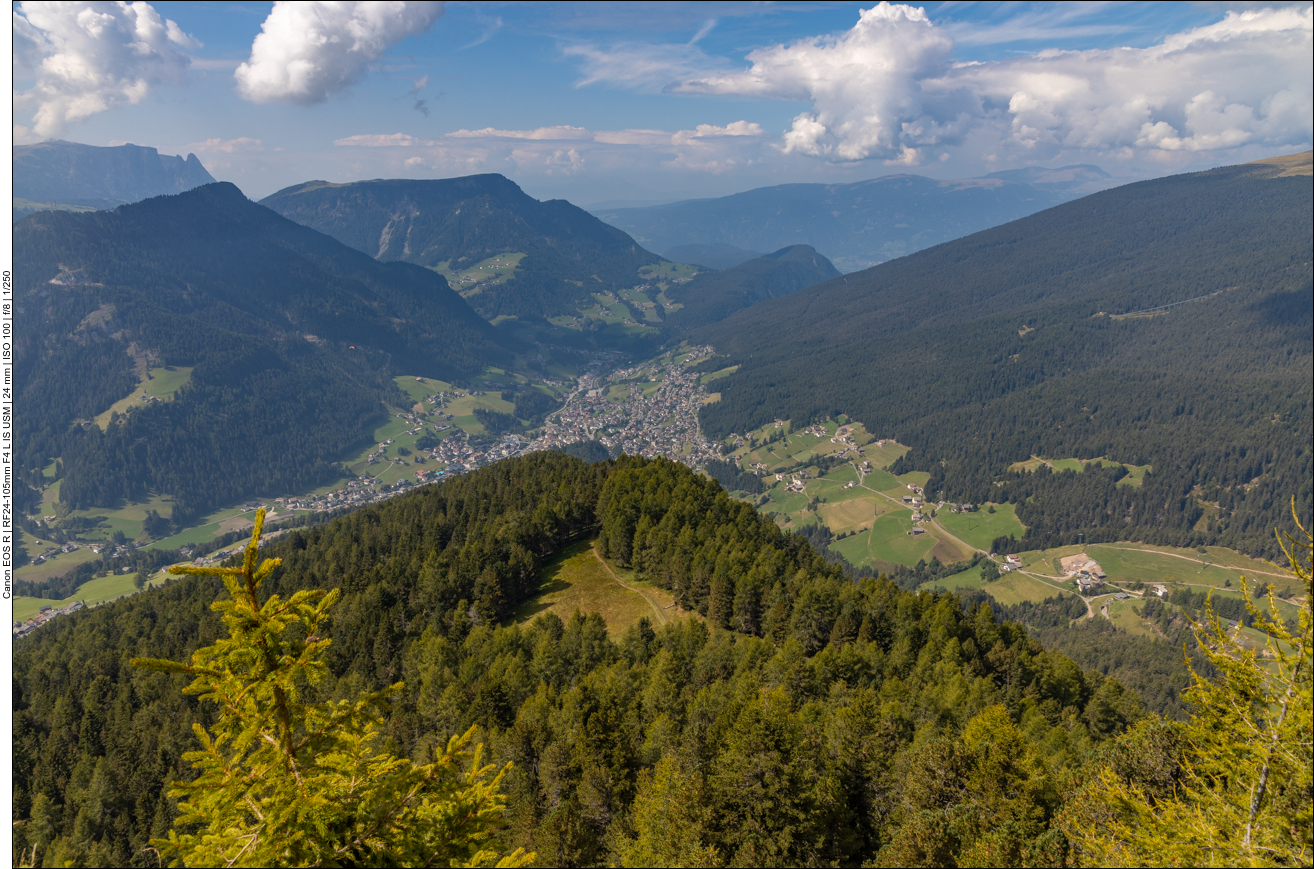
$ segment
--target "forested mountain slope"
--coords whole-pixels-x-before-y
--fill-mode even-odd
[[[45,206],[108,208],[155,196],[180,193],[215,181],[193,153],[185,157],[160,155],[155,148],[126,144],[113,147],[100,147],[56,140],[35,144],[13,146],[13,207],[15,220]]]
[[[404,261],[427,267],[445,266],[457,272],[500,254],[525,253],[511,279],[469,297],[471,304],[485,316],[556,314],[573,310],[576,299],[590,299],[589,293],[627,288],[638,282],[637,269],[661,260],[623,233],[564,200],[537,201],[502,175],[491,174],[440,180],[381,180],[339,184],[315,181],[282,189],[261,202],[288,218],[318,230],[383,261]]]
[[[666,297],[684,306],[666,316],[667,330],[680,332],[719,321],[737,311],[768,299],[785,296],[840,275],[831,262],[807,245],[795,245],[747,261],[723,270],[700,273],[688,282],[672,285],[666,292]]]
[[[997,177],[944,181],[913,175],[894,175],[846,184],[790,184],[760,188],[724,197],[686,201],[650,207],[598,210],[598,217],[623,230],[649,249],[663,251],[680,245],[722,243],[752,250],[774,250],[798,243],[811,245],[848,273],[1039,211],[1110,183],[1107,175],[1094,166],[1076,166],[1058,170],[1035,170],[1006,178]]]
[[[510,356],[491,328],[436,273],[405,263],[383,264],[248,200],[231,184],[211,184],[177,196],[155,198],[106,213],[38,213],[17,224],[14,234],[16,310],[25,327],[15,340],[16,446],[21,469],[29,473],[59,455],[63,460],[62,502],[71,507],[103,506],[151,491],[176,493],[175,519],[258,490],[291,489],[324,479],[330,462],[370,433],[393,374],[403,372],[453,379]],[[190,380],[172,401],[148,403],[102,431],[89,421],[134,390],[148,368],[191,367]],[[245,453],[258,442],[274,451],[256,473],[246,471]]]
[[[782,416],[799,421],[843,412],[913,448],[899,470],[924,469],[932,474],[927,491],[956,501],[1015,500],[1032,548],[1085,539],[1145,539],[1182,545],[1210,541],[1258,554],[1277,555],[1271,531],[1283,523],[1287,497],[1295,493],[1302,516],[1309,517],[1314,393],[1314,287],[1311,282],[1311,178],[1283,174],[1281,165],[1251,164],[1150,181],[1110,190],[746,310],[695,333],[743,367],[718,384],[723,398],[703,410],[703,422],[713,434],[743,431]],[[1117,472],[1009,474],[1009,464],[1032,456],[1099,458],[1154,466],[1142,487],[1119,486]]]
[[[704,244],[693,243],[675,246],[662,251],[662,255],[673,262],[702,266],[715,269],[727,269],[766,254],[748,250],[724,243]]]
[[[1102,746],[1143,715],[1138,698],[1118,685],[1044,650],[1017,624],[998,624],[988,606],[966,607],[954,596],[904,592],[887,580],[849,581],[809,546],[680,464],[627,458],[590,465],[555,452],[503,462],[278,540],[266,552],[284,561],[261,589],[265,595],[310,587],[343,589],[329,621],[329,672],[312,697],[343,697],[403,680],[406,688],[393,699],[387,732],[398,755],[417,754],[476,724],[493,763],[515,763],[505,783],[508,823],[497,846],[533,848],[543,865],[774,865],[1062,864],[1069,846],[1054,823]],[[147,865],[146,840],[166,832],[176,816],[166,783],[193,776],[181,754],[196,747],[191,724],[212,722],[216,710],[180,692],[187,677],[131,668],[129,657],[185,658],[223,630],[209,605],[221,591],[210,578],[188,578],[95,610],[62,617],[19,643],[15,656],[13,787],[20,845],[38,844],[52,864]],[[572,541],[593,533],[600,553],[667,589],[700,616],[654,631],[645,619],[614,643],[599,616],[544,617],[520,628],[496,625],[537,590],[544,561]],[[1125,746],[1122,772],[1148,789],[1171,787],[1177,759],[1174,733],[1160,725],[1155,739]]]

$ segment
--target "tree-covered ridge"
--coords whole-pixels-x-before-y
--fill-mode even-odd
[[[1249,165],[1128,185],[754,307],[696,333],[742,368],[717,384],[723,398],[702,411],[703,424],[714,434],[750,430],[778,416],[803,421],[844,413],[914,449],[896,469],[930,471],[927,492],[958,501],[1015,500],[1029,531],[1022,548],[1040,548],[1078,539],[1138,539],[1177,545],[1214,543],[1273,557],[1272,529],[1284,522],[1282,499],[1295,492],[1302,517],[1310,515],[1314,393],[1314,287],[1311,283],[1311,187],[1309,177],[1278,177],[1274,167]],[[1035,455],[1101,457],[1154,466],[1141,487],[1120,486],[1103,471],[1072,475],[1009,474],[1008,465]]]
[[[230,184],[218,184],[93,214],[45,213],[32,216],[15,227],[16,309],[27,325],[15,341],[18,457],[27,472],[61,455],[66,476],[60,496],[72,507],[102,506],[152,490],[175,493],[179,519],[257,491],[293,490],[322,482],[331,472],[328,464],[369,435],[397,370],[458,379],[510,354],[490,327],[433,272],[403,263],[382,264],[247,200]],[[134,389],[141,373],[154,364],[192,367],[191,380],[171,402],[142,406],[105,432],[86,423]],[[256,468],[245,461],[243,444],[253,438],[270,444],[267,460]]]
[[[325,635],[332,640],[324,679],[306,701],[350,697],[404,680],[385,727],[391,753],[417,756],[476,724],[495,764],[515,763],[505,782],[508,824],[496,848],[526,847],[550,865],[647,864],[664,860],[777,865],[960,860],[996,865],[1062,861],[1066,842],[1050,826],[1092,749],[1144,714],[1134,694],[1043,649],[1018,624],[998,623],[989,607],[966,607],[955,596],[907,593],[885,579],[850,581],[809,547],[679,464],[628,458],[591,465],[555,452],[500,463],[283,538],[268,549],[283,561],[261,590],[287,598],[304,588],[342,588]],[[129,668],[129,657],[184,659],[222,634],[211,604],[223,592],[212,578],[198,577],[55,621],[16,648],[14,781],[21,845],[39,844],[47,860],[103,865],[146,865],[145,840],[164,835],[176,818],[168,783],[189,777],[180,755],[193,747],[191,723],[213,724],[213,710],[181,695],[185,677]],[[644,621],[615,643],[598,617],[542,618],[525,627],[497,627],[498,621],[534,592],[544,558],[590,532],[607,552],[673,588],[709,616],[654,631]]]
[[[384,180],[337,184],[315,181],[283,189],[261,202],[286,217],[327,234],[356,249],[387,262],[398,260],[429,267],[465,268],[498,254],[526,253],[513,279],[473,295],[470,301],[485,317],[550,315],[574,310],[577,299],[590,299],[590,293],[613,291],[635,285],[639,267],[659,262],[661,258],[640,247],[632,238],[564,200],[537,201],[507,178],[492,174],[440,180]]]
[[[766,300],[791,294],[839,275],[832,263],[809,245],[794,245],[722,270],[702,273],[685,283],[672,285],[665,296],[683,307],[666,315],[665,321],[668,332],[678,333],[722,320],[737,311]]]

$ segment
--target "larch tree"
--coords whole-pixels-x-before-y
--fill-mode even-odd
[[[1252,648],[1207,605],[1205,619],[1193,627],[1202,653],[1219,675],[1209,680],[1191,668],[1195,683],[1184,694],[1195,710],[1184,729],[1182,749],[1171,785],[1158,788],[1120,776],[1106,766],[1074,803],[1063,824],[1087,866],[1308,866],[1314,858],[1313,788],[1311,779],[1314,712],[1312,689],[1314,630],[1310,533],[1296,519],[1299,538],[1288,535],[1283,547],[1293,575],[1302,583],[1304,596],[1294,628],[1282,619],[1272,584],[1266,590],[1266,608],[1256,606],[1244,579],[1246,603],[1257,629],[1268,637],[1264,649]]]
[[[277,594],[259,603],[260,582],[280,564],[280,559],[257,560],[265,513],[260,509],[241,567],[173,567],[173,573],[220,577],[230,596],[211,605],[222,617],[229,636],[194,653],[190,664],[154,659],[133,659],[133,666],[194,676],[194,682],[184,690],[220,707],[214,727],[193,726],[201,748],[184,756],[200,773],[194,781],[176,784],[170,794],[179,801],[180,816],[166,839],[151,840],[172,865],[275,866],[405,865],[410,866],[528,866],[535,856],[520,849],[503,856],[492,849],[491,837],[506,798],[498,790],[506,771],[481,764],[482,746],[469,747],[476,728],[449,739],[444,752],[422,765],[393,755],[383,748],[380,727],[389,696],[401,690],[401,683],[348,700],[312,703],[305,698],[325,674],[325,623],[340,591],[302,590],[283,601]]]

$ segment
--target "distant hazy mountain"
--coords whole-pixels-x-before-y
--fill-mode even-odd
[[[108,208],[160,195],[175,194],[216,181],[193,153],[186,157],[162,155],[154,148],[129,144],[113,147],[100,147],[55,140],[32,145],[14,146],[13,151],[13,207],[15,220],[35,211],[52,209],[81,211]]]
[[[43,212],[28,217],[14,229],[15,302],[25,326],[15,345],[19,461],[26,472],[60,455],[64,471],[60,500],[74,507],[104,506],[153,491],[175,495],[175,519],[257,492],[295,490],[332,476],[331,462],[370,435],[383,411],[382,399],[396,394],[390,377],[404,373],[453,380],[511,358],[498,333],[434,272],[407,263],[382,263],[248,200],[231,184],[221,183],[96,213]],[[141,406],[105,431],[88,422],[133,391],[148,369],[165,366],[191,369],[189,381],[173,401]]]
[[[786,296],[841,275],[832,263],[809,245],[796,245],[737,264],[724,270],[701,273],[686,283],[672,285],[666,293],[667,297],[684,306],[666,317],[667,328],[674,333],[717,322],[738,311],[769,299]]]
[[[894,175],[848,184],[790,184],[756,189],[721,198],[684,201],[660,206],[594,211],[602,220],[629,233],[636,241],[652,250],[668,250],[677,246],[726,244],[751,250],[774,250],[792,244],[810,244],[843,271],[851,272],[1025,216],[1112,184],[1110,177],[1096,166],[1072,166],[1059,169],[1022,169],[977,179],[939,181],[915,175]]]
[[[488,174],[441,180],[379,180],[342,184],[314,181],[280,190],[260,203],[294,221],[312,227],[382,261],[400,260],[431,268],[468,269],[492,257],[516,253],[525,254],[510,279],[467,294],[468,301],[484,316],[554,314],[572,310],[579,299],[590,299],[590,293],[634,286],[640,266],[659,262],[661,258],[638,245],[631,237],[564,200],[537,201],[504,176]]]
[[[752,259],[766,255],[761,252],[748,250],[727,244],[693,244],[681,245],[665,250],[662,255],[673,262],[702,266],[715,269],[727,269]]]

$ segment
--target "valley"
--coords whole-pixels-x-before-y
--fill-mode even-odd
[[[271,529],[332,511],[358,508],[392,498],[417,486],[458,476],[497,461],[535,452],[593,444],[599,455],[661,456],[694,467],[733,468],[737,476],[722,481],[732,495],[773,519],[781,529],[807,535],[824,528],[825,547],[856,569],[891,574],[923,564],[971,564],[960,572],[921,583],[934,591],[979,590],[1006,607],[1065,595],[1085,601],[1088,617],[1101,617],[1136,635],[1155,635],[1133,606],[1151,595],[1167,599],[1174,590],[1211,590],[1220,598],[1239,598],[1241,578],[1275,583],[1286,617],[1296,612],[1298,590],[1288,574],[1218,545],[1197,550],[1132,543],[1096,543],[990,556],[996,538],[1021,538],[1026,530],[1011,502],[945,503],[937,492],[926,492],[927,472],[892,473],[889,468],[907,454],[909,447],[869,432],[861,421],[845,416],[801,426],[783,419],[714,442],[702,433],[698,411],[720,399],[714,388],[738,366],[716,367],[711,345],[684,346],[638,363],[627,363],[617,352],[596,352],[578,376],[489,368],[462,387],[434,378],[402,374],[392,381],[412,404],[392,407],[368,444],[343,459],[338,480],[296,493],[268,493],[207,514],[188,527],[155,539],[143,527],[149,514],[170,518],[172,502],[165,496],[111,510],[68,510],[57,522],[59,480],[46,487],[41,508],[47,526],[66,529],[64,545],[28,534],[23,541],[34,558],[15,573],[18,578],[40,583],[101,556],[127,553],[131,548],[179,550],[199,562],[217,551],[211,542],[250,530],[254,508],[266,505]],[[522,617],[550,609],[565,617],[574,608],[603,614],[614,636],[649,611],[660,590],[627,588],[574,549],[545,578],[544,590]],[[81,600],[91,607],[137,590],[121,576],[91,580],[65,602],[20,596],[16,612],[34,616],[37,608]],[[538,428],[490,432],[482,419],[514,420],[516,390],[536,389],[557,405]],[[1125,465],[1110,459],[1033,458],[1011,466],[1015,472],[1086,470]],[[1075,571],[1063,569],[1059,561],[1082,553],[1098,562],[1106,577],[1089,591],[1078,588]],[[155,371],[139,392],[154,384],[157,392],[185,380],[186,372]],[[1127,465],[1119,486],[1139,486],[1151,467]],[[982,578],[987,561],[1003,573],[996,579]],[[163,568],[149,577],[150,585],[164,581]]]

